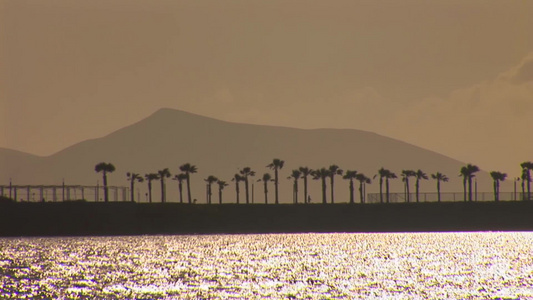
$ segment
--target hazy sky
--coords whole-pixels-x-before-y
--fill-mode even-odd
[[[169,107],[230,121],[307,128],[353,128],[371,131],[415,144],[479,166],[486,170],[499,169],[517,177],[519,163],[533,158],[533,1],[311,1],[307,0],[229,1],[44,0],[40,1],[0,0],[0,146],[46,156],[82,140],[99,137],[144,118],[159,108]]]

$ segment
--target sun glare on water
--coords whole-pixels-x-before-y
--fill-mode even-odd
[[[0,239],[0,275],[2,282],[0,298],[69,298],[86,297],[93,298],[178,299],[218,298],[222,299],[279,298],[315,299],[334,298],[516,298],[533,297],[533,233],[436,233],[352,234],[289,234],[109,237]]]

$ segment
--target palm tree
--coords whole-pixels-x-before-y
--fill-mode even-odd
[[[232,178],[232,181],[235,181],[236,191],[236,203],[239,204],[239,195],[240,193],[239,182],[244,180],[244,177],[243,177],[238,173],[234,175],[234,178]]]
[[[387,203],[390,203],[389,183],[389,179],[393,179],[397,178],[396,174],[388,170],[385,177],[386,181],[386,199]]]
[[[383,203],[383,193],[382,189],[383,183],[383,178],[386,177],[387,174],[391,172],[390,171],[385,169],[383,167],[378,170],[378,174],[373,177],[376,178],[376,176],[379,176],[380,182],[379,180],[380,186],[380,203]]]
[[[178,182],[179,195],[180,203],[183,203],[182,190],[183,190],[182,185],[183,181],[186,180],[187,176],[186,174],[182,173],[178,174],[177,174],[171,179],[173,180],[177,180]]]
[[[187,186],[188,203],[191,204],[191,198],[190,179],[190,174],[198,173],[197,172],[197,167],[194,165],[189,164],[191,163],[188,163],[184,164],[179,167],[181,171],[185,173],[186,176]]]
[[[419,183],[421,179],[426,180],[428,180],[428,177],[426,173],[419,169],[418,169],[415,174],[416,180],[416,185],[415,183],[416,191],[416,198],[417,204],[419,201]]]
[[[290,179],[294,179],[293,186],[293,203],[298,204],[298,181],[301,176],[301,171],[297,170],[299,169],[293,169],[291,175],[287,178]]]
[[[358,180],[360,184],[359,189],[360,195],[360,199],[361,203],[365,203],[364,188],[365,184],[367,183],[371,183],[371,182],[370,178],[366,177],[363,173],[357,173],[356,175],[356,179]]]
[[[224,188],[224,187],[228,186],[228,185],[225,181],[217,180],[219,196],[219,204],[222,204],[222,191]]]
[[[308,203],[308,188],[307,190],[308,185],[307,184],[308,180],[308,176],[312,174],[313,170],[307,167],[300,167],[299,170],[301,173],[301,177],[303,177],[304,183],[304,203]]]
[[[141,175],[136,173],[132,173],[128,172],[127,175],[127,177],[130,182],[130,190],[131,190],[130,194],[131,202],[135,202],[134,197],[134,185],[135,181],[142,182],[143,182],[143,179]]]
[[[275,204],[279,204],[278,189],[278,182],[279,184],[278,177],[278,170],[283,168],[284,164],[284,161],[276,158],[277,159],[273,159],[272,163],[270,163],[267,167],[274,170],[275,174],[274,182],[275,184]]]
[[[520,165],[525,173],[526,174],[525,179],[527,182],[527,200],[530,201],[531,199],[531,188],[530,190],[531,184],[531,172],[529,171],[533,170],[533,162],[527,161],[529,162],[524,162]]]
[[[212,200],[212,183],[214,183],[218,181],[218,178],[212,175],[211,175],[207,178],[203,180],[207,182],[207,203],[210,204],[212,203],[211,198]]]
[[[506,179],[507,175],[506,173],[502,173],[497,171],[491,171],[490,174],[494,181],[493,188],[494,186],[494,198],[497,203],[499,200],[499,191],[500,181],[504,181]]]
[[[100,162],[95,166],[95,170],[97,173],[102,172],[103,176],[104,193],[104,197],[106,204],[108,201],[108,191],[107,178],[107,174],[115,171],[115,166],[111,163]]]
[[[331,192],[331,202],[333,205],[334,201],[334,176],[337,175],[341,175],[343,174],[343,170],[339,168],[340,167],[334,164],[329,166],[329,170],[330,174],[329,173],[330,178]]]
[[[343,179],[349,180],[350,201],[350,204],[354,204],[354,181],[353,183],[354,177],[355,179],[357,175],[357,171],[355,171],[347,170],[345,176],[344,174]]]
[[[410,201],[410,192],[409,177],[413,177],[416,176],[416,172],[412,170],[402,170],[401,177],[402,175],[402,181],[406,182],[405,183],[406,197],[406,202],[409,203]]]
[[[431,177],[436,180],[437,180],[437,186],[438,198],[438,202],[441,202],[440,184],[441,181],[446,182],[449,180],[447,176],[439,172],[438,172],[434,174],[431,174]]]
[[[326,198],[326,187],[327,189],[326,182],[326,177],[327,179],[330,175],[330,171],[329,170],[325,168],[320,168],[322,169],[315,169],[312,173],[314,181],[315,180],[321,179],[322,183],[322,203],[325,204],[327,203]]]
[[[266,204],[268,204],[268,182],[273,180],[270,174],[268,173],[264,173],[261,179],[257,180],[260,181],[262,181],[264,185],[265,205]]]
[[[149,203],[152,203],[152,180],[157,180],[159,179],[159,175],[156,173],[147,173],[149,174],[145,174],[145,179],[147,180],[149,193]]]
[[[252,171],[250,167],[246,167],[239,171],[239,172],[242,176],[244,178],[245,186],[246,200],[246,204],[249,204],[249,187],[248,176],[255,176],[255,171]]]
[[[158,171],[159,179],[161,183],[161,202],[164,203],[166,202],[166,189],[164,179],[170,177],[171,175],[168,168],[164,168],[166,169],[160,170]]]
[[[460,171],[461,175],[459,176],[463,176],[463,183],[464,187],[466,187],[466,183],[468,180],[468,198],[471,203],[472,199],[472,178],[475,177],[475,173],[479,171],[480,170],[478,166],[470,164],[467,164],[467,166],[462,167]],[[466,198],[465,196],[465,200],[466,202]]]

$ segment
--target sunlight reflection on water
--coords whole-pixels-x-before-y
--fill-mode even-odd
[[[66,298],[79,297],[102,298],[171,299],[226,298],[305,298],[314,299],[339,297],[344,298],[518,298],[533,297],[533,233],[516,232],[512,233],[405,233],[353,234],[292,234],[108,237],[44,238],[0,238],[0,275],[2,279],[1,296],[7,298]]]

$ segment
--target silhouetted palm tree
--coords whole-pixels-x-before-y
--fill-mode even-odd
[[[385,178],[386,180],[386,199],[387,203],[390,203],[390,199],[389,184],[389,179],[395,179],[397,178],[396,174],[387,170],[388,171]]]
[[[152,180],[157,180],[159,179],[159,175],[155,173],[147,173],[149,174],[145,174],[145,179],[146,179],[148,184],[149,198],[149,203],[152,203]]]
[[[229,185],[224,181],[218,180],[217,182],[218,186],[219,198],[219,204],[222,204],[222,192],[224,188],[225,187]]]
[[[344,174],[343,179],[349,180],[349,184],[350,198],[349,202],[350,204],[354,204],[354,184],[353,180],[355,179],[357,175],[357,171],[347,170],[345,176]]]
[[[106,204],[108,201],[108,191],[107,174],[115,171],[115,166],[111,163],[100,162],[95,166],[95,170],[97,173],[102,172],[103,176],[104,193],[104,197]]]
[[[143,182],[143,179],[141,175],[136,173],[132,173],[128,172],[127,175],[127,177],[130,182],[130,191],[131,189],[130,197],[131,202],[135,202],[134,197],[134,185],[135,181],[142,182]]]
[[[212,184],[218,181],[218,178],[212,175],[211,175],[207,178],[203,180],[207,182],[207,203],[210,204],[212,203]]]
[[[434,174],[431,174],[431,177],[436,180],[437,180],[437,186],[438,198],[438,202],[441,202],[440,184],[441,181],[446,182],[449,180],[447,176],[439,172],[438,172]],[[466,192],[466,189],[465,190]]]
[[[383,193],[382,189],[383,183],[383,178],[386,177],[387,174],[391,172],[390,171],[385,169],[383,167],[378,170],[378,174],[373,177],[376,178],[376,176],[379,176],[380,182],[379,180],[380,186],[380,203],[383,203]]]
[[[173,180],[177,180],[178,182],[179,195],[180,203],[183,203],[183,195],[182,197],[183,184],[182,186],[183,181],[187,179],[187,175],[183,173],[179,173],[181,174],[177,174],[171,179]]]
[[[303,178],[304,182],[304,203],[308,203],[308,176],[312,174],[313,170],[307,167],[300,167],[299,170],[301,173],[301,177]]]
[[[410,201],[410,192],[409,177],[413,177],[416,176],[416,172],[412,170],[402,170],[401,177],[402,175],[402,182],[403,180],[405,184],[406,196],[406,202],[409,203]]]
[[[237,175],[236,173],[232,179],[235,183],[236,191],[236,203],[239,204],[239,197],[240,193],[239,182],[244,180],[244,177],[237,173]]]
[[[270,163],[267,167],[274,170],[275,174],[274,183],[275,181],[275,204],[279,204],[278,189],[278,182],[279,184],[278,175],[278,170],[283,168],[284,164],[284,161],[276,158],[277,159],[273,159],[272,163]]]
[[[419,169],[418,169],[415,174],[416,180],[416,185],[415,183],[416,191],[416,198],[417,204],[419,201],[419,183],[421,179],[424,180],[428,180],[428,177],[426,173]]]
[[[264,185],[264,192],[265,200],[265,204],[268,204],[268,182],[273,180],[270,174],[268,173],[264,173],[261,179],[257,180],[259,181],[262,181]]]
[[[326,195],[326,187],[327,189],[326,182],[326,177],[327,179],[330,175],[330,171],[328,169],[324,168],[319,168],[321,169],[315,169],[312,173],[314,181],[315,180],[319,180],[320,178],[322,185],[322,202],[323,204],[327,204]]]
[[[180,170],[186,174],[187,187],[188,203],[191,204],[191,198],[190,179],[190,174],[198,173],[197,172],[197,167],[194,165],[189,164],[191,163],[187,163],[180,166]]]
[[[245,184],[246,202],[246,204],[249,204],[249,185],[248,176],[255,176],[255,171],[252,171],[250,167],[246,167],[239,171],[242,176],[243,176]]]
[[[494,194],[494,198],[497,203],[499,200],[499,191],[500,181],[504,181],[506,179],[507,175],[506,173],[502,173],[497,171],[494,171],[490,172],[490,174],[493,179],[494,183],[493,182]]]
[[[298,204],[298,181],[301,176],[301,171],[297,170],[299,169],[293,169],[291,175],[287,178],[289,179],[293,179],[293,203]]]
[[[467,166],[461,168],[461,176],[465,176],[464,177],[468,182],[468,191],[469,195],[468,198],[471,203],[472,199],[472,178],[475,177],[475,173],[479,171],[480,169],[476,165],[468,164],[467,165]]]
[[[171,173],[170,173],[168,168],[164,168],[166,169],[160,170],[159,169],[158,174],[161,185],[161,202],[164,203],[166,202],[166,193],[165,178],[167,178],[171,176]]]
[[[359,189],[360,197],[360,201],[361,203],[365,203],[365,193],[364,195],[365,184],[370,183],[372,183],[371,182],[370,178],[366,177],[363,173],[357,173],[356,175],[356,179],[358,180],[360,184]]]
[[[331,191],[331,202],[333,205],[334,201],[334,179],[335,175],[341,175],[343,174],[343,170],[339,168],[340,167],[334,164],[329,166]]]
[[[525,180],[527,181],[527,200],[530,201],[531,199],[531,170],[533,170],[533,162],[527,161],[528,162],[524,162],[520,165],[525,172],[526,176]]]

